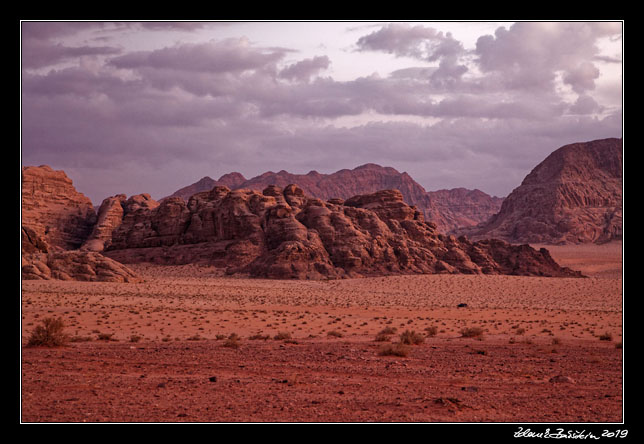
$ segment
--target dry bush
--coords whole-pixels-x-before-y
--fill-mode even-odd
[[[291,339],[291,334],[287,332],[279,332],[274,336],[274,340],[284,340]]]
[[[343,337],[343,335],[342,333],[335,330],[331,331],[330,330],[327,334],[328,337],[335,337],[339,338]]]
[[[478,338],[482,337],[483,333],[483,329],[479,327],[471,327],[467,328],[464,328],[460,330],[462,337],[467,338]]]
[[[605,333],[599,336],[599,339],[603,341],[612,341],[613,339],[612,334],[608,332]]]
[[[436,336],[436,335],[438,332],[438,328],[435,326],[429,326],[431,327],[426,327],[425,330],[427,334],[427,336],[431,337]]]
[[[249,340],[267,340],[271,337],[268,335],[263,335],[259,333],[256,334],[249,337]]]
[[[385,345],[381,347],[378,353],[379,356],[396,356],[405,357],[409,355],[410,351],[410,347],[404,344],[398,343],[394,343],[396,344],[391,344]]]
[[[65,326],[63,320],[59,318],[46,318],[42,320],[42,325],[37,326],[33,331],[28,341],[28,346],[42,346],[53,347],[65,345],[69,340],[69,336],[63,332]]]
[[[384,342],[390,340],[390,336],[394,334],[397,330],[397,328],[393,327],[387,327],[377,333],[375,340],[377,342]]]
[[[401,334],[399,342],[402,344],[412,345],[416,345],[420,344],[424,342],[424,337],[420,334],[414,331],[407,330]]]

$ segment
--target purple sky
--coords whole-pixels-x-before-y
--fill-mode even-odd
[[[48,165],[66,172],[76,187],[98,205],[106,197],[121,193],[129,195],[146,192],[158,199],[205,176],[216,178],[236,170],[249,178],[269,170],[305,173],[315,170],[324,174],[373,162],[407,172],[429,191],[456,187],[477,188],[495,196],[507,196],[533,168],[551,152],[564,144],[622,135],[622,23],[596,22],[436,22],[389,23],[351,22],[111,22],[21,22],[22,75],[22,165]]]

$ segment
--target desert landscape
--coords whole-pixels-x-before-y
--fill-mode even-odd
[[[620,22],[514,23],[315,23],[175,22],[23,22],[22,102],[20,336],[20,423],[263,423],[624,424],[623,143],[621,132]],[[301,36],[301,43],[281,40],[286,29]],[[318,40],[333,29],[339,40]],[[623,437],[629,432],[623,427],[609,436]],[[387,75],[364,70],[378,65]]]
[[[22,325],[25,344],[33,328],[46,317],[63,318],[72,342],[63,348],[25,347],[22,353],[22,421],[87,422],[174,421],[235,422],[622,422],[622,313],[621,242],[604,245],[552,248],[554,258],[579,268],[588,278],[549,278],[510,276],[426,275],[315,281],[270,280],[222,277],[215,269],[203,266],[132,266],[146,282],[128,283],[49,281],[23,281]],[[398,341],[404,331],[414,331],[423,338],[419,345],[408,345],[403,356],[382,356],[383,348]],[[463,337],[466,329],[481,329],[481,336]],[[377,336],[388,329],[394,333]],[[239,340],[228,340],[235,333]]]

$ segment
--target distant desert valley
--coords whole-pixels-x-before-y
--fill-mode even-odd
[[[406,172],[370,163],[329,174],[270,172],[248,179],[236,171],[218,178],[186,178],[186,186],[157,201],[148,194],[116,194],[97,204],[75,189],[72,176],[45,165],[22,167],[21,221],[21,421],[26,422],[414,422],[436,423],[575,422],[623,422],[623,140],[609,138],[555,147],[506,197],[491,196],[477,189],[456,188],[427,191]]]

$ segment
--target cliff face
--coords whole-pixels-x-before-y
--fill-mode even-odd
[[[22,168],[22,225],[31,229],[44,241],[49,245],[69,249],[78,248],[89,235],[96,220],[96,215],[90,199],[75,190],[72,182],[63,171],[55,171],[48,166],[30,166]]]
[[[247,180],[240,173],[231,173],[223,176],[217,181],[207,177],[174,193],[171,197],[179,197],[187,201],[195,192],[208,191],[214,186],[225,186],[231,189],[251,189],[260,191],[271,185],[285,187],[290,184],[297,184],[307,195],[317,198],[327,200],[334,198],[345,199],[356,195],[370,193],[387,189],[396,189],[400,191],[406,204],[417,206],[427,220],[435,223],[439,231],[448,232],[458,227],[475,225],[486,220],[499,210],[502,199],[490,196],[478,190],[457,189],[428,192],[406,173],[401,173],[393,168],[380,166],[375,164],[365,164],[352,170],[344,169],[331,174],[323,174],[313,171],[306,174],[292,174],[283,170],[277,173],[268,172]]]
[[[513,242],[548,243],[552,244],[603,242],[620,239],[622,235],[622,140],[613,138],[567,145],[556,150],[528,174],[521,184],[504,201],[499,212],[487,222],[468,234],[473,238],[484,238],[495,237]]]
[[[473,242],[439,234],[435,224],[425,222],[422,212],[404,202],[402,193],[397,190],[384,190],[343,200],[335,199],[328,201],[307,196],[299,186],[288,185],[284,188],[269,185],[262,193],[248,189],[231,190],[224,186],[193,195],[187,203],[177,197],[165,199],[158,207],[138,209],[125,215],[120,226],[114,230],[105,255],[124,263],[149,262],[164,264],[203,263],[225,268],[228,273],[247,273],[252,276],[272,278],[308,278],[312,279],[412,273],[473,273],[551,276],[580,276],[577,272],[562,268],[553,261],[546,250],[537,251],[527,246],[513,246],[501,241]]]

